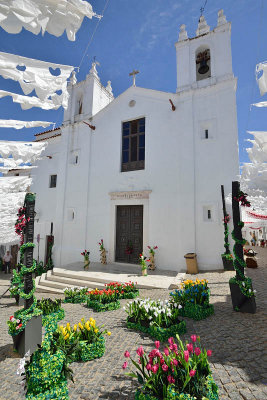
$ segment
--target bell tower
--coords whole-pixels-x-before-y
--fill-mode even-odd
[[[211,31],[209,26],[206,21],[204,16],[200,17],[196,32],[196,36],[192,38],[188,38],[185,24],[180,26],[180,29],[178,41],[175,45],[176,49],[177,63],[177,93],[186,90],[212,85],[220,81],[233,78],[231,50],[231,23],[227,22],[223,10],[218,11],[218,19],[217,26]]]

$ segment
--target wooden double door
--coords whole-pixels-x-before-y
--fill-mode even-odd
[[[117,206],[117,212],[116,235],[116,250],[115,261],[136,264],[138,263],[140,253],[143,251],[143,206]]]

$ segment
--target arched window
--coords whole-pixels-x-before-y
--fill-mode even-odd
[[[197,81],[205,79],[211,77],[211,71],[210,54],[210,50],[207,46],[202,46],[196,50],[196,79]]]

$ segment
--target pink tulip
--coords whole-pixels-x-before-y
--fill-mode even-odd
[[[152,373],[156,374],[159,368],[159,364],[156,364],[152,366],[151,369]]]
[[[187,363],[189,359],[189,351],[187,350],[185,351],[184,352],[184,358]]]
[[[128,364],[128,363],[129,362],[125,361],[122,366],[122,369],[126,369]]]
[[[191,376],[189,377],[193,377],[196,373],[196,370],[190,370],[189,375]]]
[[[178,361],[175,359],[173,359],[172,362],[176,367],[178,365]]]
[[[143,357],[144,353],[143,347],[141,345],[137,350],[136,352],[139,357]]]
[[[128,358],[130,357],[130,353],[127,351],[125,351],[124,355],[127,359]]]
[[[146,368],[148,371],[151,370],[151,364],[149,362],[146,366]]]
[[[162,370],[165,372],[167,372],[168,368],[168,365],[164,364],[162,366]]]
[[[198,347],[196,347],[195,349],[195,353],[198,357],[201,353],[201,349]]]
[[[167,379],[169,383],[175,383],[175,379],[170,375],[166,377],[168,378]]]
[[[197,339],[197,335],[191,335],[191,339],[193,343],[195,343]]]
[[[171,336],[168,340],[169,344],[173,344],[174,342],[174,338],[172,337]]]
[[[212,350],[207,350],[207,356],[211,356],[212,354]]]
[[[168,356],[169,356],[169,352],[168,348],[165,348],[164,351],[165,355]]]
[[[160,345],[160,341],[155,341],[155,345],[156,349],[159,349]]]
[[[190,343],[186,345],[188,351],[191,353],[193,352],[193,345],[194,344]]]

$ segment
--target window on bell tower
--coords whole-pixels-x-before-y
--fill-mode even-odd
[[[198,81],[211,77],[211,73],[210,54],[210,49],[206,47],[201,46],[196,52],[196,80]]]

